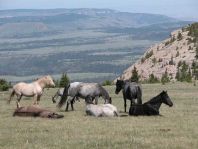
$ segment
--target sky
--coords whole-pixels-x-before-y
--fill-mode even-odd
[[[198,0],[0,0],[0,10],[11,9],[43,9],[64,8],[107,8],[121,11],[125,12],[144,13],[161,14],[177,18],[188,20],[197,20],[198,22]]]

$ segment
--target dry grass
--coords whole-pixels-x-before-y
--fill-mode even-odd
[[[150,117],[128,117],[130,116],[115,118],[97,118],[85,116],[84,108],[85,106],[83,101],[75,103],[75,111],[63,112],[64,108],[59,112],[65,115],[64,119],[56,120],[51,120],[39,118],[32,118],[12,117],[12,113],[15,107],[15,101],[11,101],[11,105],[7,105],[5,99],[8,99],[8,92],[0,93],[0,112],[1,116],[0,125],[0,148],[4,149],[33,148],[37,149],[42,148],[42,149],[57,148],[78,148],[82,149],[95,148],[124,148],[157,148],[155,149],[164,148],[179,148],[198,148],[198,126],[197,128],[198,120],[198,87],[191,84],[183,84],[178,83],[174,84],[169,84],[163,86],[159,84],[143,85],[143,96],[144,102],[156,95],[162,90],[167,90],[175,105],[171,108],[164,105],[161,108],[161,114],[164,116]],[[45,94],[41,100],[41,106],[57,111],[56,106],[52,104],[51,97],[56,89],[52,89],[48,90],[45,90]],[[117,95],[114,94],[114,87],[107,87],[113,99],[113,104],[117,106],[119,110],[123,110],[123,102],[121,94]],[[28,105],[32,103],[32,99],[28,100],[30,98],[25,98],[21,100],[21,105]]]

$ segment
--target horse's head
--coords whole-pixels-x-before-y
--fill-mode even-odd
[[[171,107],[173,106],[173,104],[167,92],[168,91],[162,91],[160,94],[162,98],[162,102],[167,105]]]
[[[85,103],[88,104],[93,104],[93,101],[91,97],[87,96],[85,99]]]
[[[55,96],[52,96],[52,102],[55,103],[56,103]]]
[[[118,94],[121,90],[122,88],[123,90],[124,82],[123,80],[117,80],[116,85],[115,95],[116,94]]]
[[[55,84],[51,76],[49,75],[45,76],[44,78],[46,85],[51,87],[55,87]]]
[[[112,100],[110,96],[109,98],[105,100],[105,104],[109,104],[107,103],[112,104]]]

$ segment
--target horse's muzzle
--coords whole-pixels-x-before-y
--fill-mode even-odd
[[[118,94],[120,92],[116,91],[115,90],[115,94]]]

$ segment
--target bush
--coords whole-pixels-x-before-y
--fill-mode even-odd
[[[63,73],[61,77],[60,81],[58,81],[59,85],[59,87],[64,87],[70,83],[70,80],[68,76],[67,77],[67,73]]]
[[[146,59],[150,58],[153,54],[153,51],[149,51],[151,52],[147,52],[145,57]]]
[[[177,80],[182,82],[186,81],[187,82],[192,82],[192,76],[191,71],[189,67],[184,60],[183,62],[179,62],[178,64],[178,68],[177,72],[176,77]]]
[[[149,80],[148,78],[147,83],[159,83],[160,82],[157,77],[154,76],[154,74],[150,74],[149,76]]]
[[[131,81],[134,82],[138,82],[139,81],[139,77],[138,72],[136,67],[134,67],[133,71],[132,69],[132,74]]]
[[[7,91],[9,89],[10,85],[6,80],[2,79],[0,79],[0,91]]]
[[[164,86],[164,84],[170,82],[170,80],[168,76],[167,69],[163,75],[162,74],[161,82]]]
[[[178,41],[181,40],[183,39],[181,38],[183,38],[181,33],[179,32],[177,36]]]
[[[112,81],[108,80],[106,80],[101,84],[104,86],[108,86],[112,85]]]

